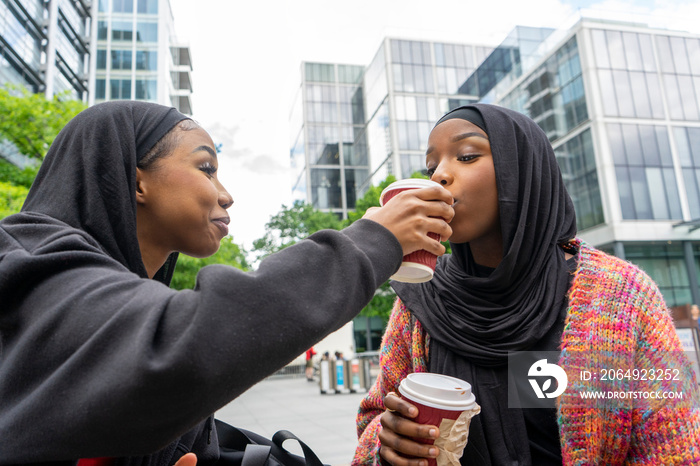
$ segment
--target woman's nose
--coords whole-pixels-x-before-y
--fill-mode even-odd
[[[453,182],[453,178],[449,172],[443,165],[439,165],[436,169],[430,179],[441,184],[443,186],[448,186]]]
[[[228,191],[222,187],[219,192],[219,200],[218,200],[221,207],[225,209],[227,209],[233,205],[234,201],[232,197]]]

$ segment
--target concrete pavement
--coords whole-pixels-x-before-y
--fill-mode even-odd
[[[352,458],[357,442],[355,426],[355,417],[360,401],[366,393],[321,394],[318,382],[308,382],[304,377],[284,378],[273,377],[260,382],[216,413],[216,417],[232,425],[250,430],[269,438],[278,430],[289,430],[307,444],[318,456],[323,463],[335,466],[348,465]],[[301,450],[296,442],[288,441],[284,446],[293,453],[301,454]]]

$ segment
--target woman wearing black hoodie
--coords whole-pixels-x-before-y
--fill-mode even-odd
[[[401,201],[373,211],[343,231],[323,231],[263,261],[253,274],[218,264],[201,269],[195,290],[175,291],[168,287],[178,252],[203,257],[214,253],[227,230],[232,199],[216,178],[218,163],[213,142],[204,130],[174,109],[144,102],[109,102],[90,107],[72,120],[54,140],[21,212],[0,221],[0,464],[73,464],[81,458],[110,457],[112,464],[170,465],[188,451],[196,453],[200,465],[215,461],[219,454],[210,414],[353,318],[371,298],[376,288],[398,268],[403,254],[420,248],[443,254],[444,248],[426,235],[431,230],[449,238],[452,197],[440,187],[404,193]]]

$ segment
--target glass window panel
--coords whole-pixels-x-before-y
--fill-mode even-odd
[[[625,69],[627,68],[624,49],[622,41],[622,37],[619,31],[608,31],[606,33],[607,42],[611,68],[616,69]]]
[[[642,70],[643,67],[639,45],[637,38],[637,34],[628,32],[622,32],[622,40],[624,45],[624,49],[627,60],[627,67],[631,70]]]
[[[636,218],[641,219],[654,219],[649,196],[649,186],[645,174],[645,169],[642,167],[634,167],[630,166],[629,171],[631,188],[635,207]]]
[[[612,155],[615,165],[627,165],[627,159],[625,151],[625,147],[622,135],[622,131],[619,124],[608,124],[607,127],[608,138]]]
[[[610,63],[608,55],[608,49],[605,36],[605,32],[601,30],[592,30],[591,33],[595,58],[598,68],[610,68]]]
[[[96,79],[96,87],[95,89],[96,99],[105,99],[106,97],[106,83],[105,79]]]
[[[637,125],[627,124],[623,124],[621,127],[624,144],[628,162],[629,165],[643,166],[643,162],[642,153],[639,136]]]
[[[411,63],[411,50],[410,43],[411,42],[403,40],[405,41],[400,41],[400,58],[399,62],[402,63]]]
[[[656,42],[661,70],[662,72],[673,73],[675,72],[675,69],[673,61],[673,53],[670,47],[669,38],[668,36],[656,36]]]
[[[687,132],[688,140],[689,147],[695,167],[700,167],[700,128],[687,128]]]
[[[321,209],[342,208],[342,199],[340,177],[340,169],[311,169],[312,203],[315,207]]]
[[[615,169],[618,187],[618,191],[620,198],[620,202],[623,219],[630,220],[636,219],[636,216],[628,170],[626,166],[616,166]]]
[[[648,34],[637,34],[637,37],[640,50],[640,55],[642,63],[642,69],[645,71],[656,71],[656,66],[651,36]]]
[[[112,39],[116,41],[131,41],[133,38],[133,25],[131,22],[119,21],[114,21],[112,24]]]
[[[600,83],[604,112],[606,116],[618,116],[618,109],[615,94],[615,89],[612,77],[612,72],[607,70],[599,70],[598,74]]]
[[[437,66],[441,67],[445,66],[444,49],[444,44],[440,43],[435,43],[434,46],[435,61]]]
[[[106,69],[106,50],[100,49],[98,51],[97,49],[96,64],[96,68],[102,70]]]
[[[670,213],[670,219],[683,219],[681,208],[678,186],[673,168],[664,168],[662,171],[664,182]]]
[[[107,40],[108,30],[108,25],[106,21],[98,21],[98,40]]]
[[[666,197],[666,191],[664,187],[664,180],[660,168],[646,168],[645,172],[651,203],[651,208],[654,219],[669,219],[669,214]]]
[[[671,50],[673,54],[673,60],[675,67],[676,73],[683,74],[690,74],[690,68],[686,51],[684,38],[680,37],[670,37],[670,44]]]
[[[690,66],[691,74],[698,76],[700,76],[700,39],[690,38],[685,38],[688,57]]]
[[[633,100],[636,116],[642,118],[652,118],[651,106],[650,106],[644,73],[640,72],[630,72],[629,75]]]
[[[628,75],[627,71],[613,71],[613,78],[619,113],[619,116],[634,117],[634,108]]]
[[[641,141],[641,148],[643,155],[644,165],[648,167],[657,167],[661,165],[660,157],[656,139],[656,132],[654,126],[646,125],[639,125],[638,128]]]
[[[397,124],[398,131],[399,147],[401,149],[409,149],[409,144],[408,127],[406,121],[398,121]]]
[[[138,4],[137,8],[139,13],[152,14],[158,14],[158,0],[138,0]]]
[[[416,97],[404,97],[405,101],[405,120],[417,120],[417,114]]]
[[[394,64],[392,66],[392,70],[394,85],[396,91],[405,91],[404,78],[403,73],[403,69],[402,65]]]
[[[666,127],[662,126],[655,126],[654,128],[656,135],[657,145],[659,150],[659,154],[661,165],[667,167],[672,167],[673,163],[669,139],[668,134]]]
[[[676,75],[670,74],[665,74],[663,77],[664,85],[666,93],[671,119],[684,120],[683,106],[681,101],[681,97],[676,78]]]
[[[677,151],[679,157],[680,163],[682,167],[693,167],[693,162],[691,152],[687,135],[687,129],[682,127],[673,127],[673,133]]]
[[[700,183],[698,183],[700,176],[700,170],[696,170],[691,168],[686,168],[682,170],[691,218],[700,218]]]
[[[665,119],[665,112],[661,92],[661,88],[658,75],[655,73],[646,73],[646,80],[648,91],[648,95],[653,118],[658,119]]]
[[[684,116],[686,120],[696,120],[700,119],[698,111],[697,99],[695,93],[692,78],[689,76],[677,75],[678,85]]]

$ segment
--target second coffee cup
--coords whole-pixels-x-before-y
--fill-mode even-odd
[[[418,283],[431,280],[433,276],[437,260],[437,256],[425,250],[419,250],[404,256],[400,269],[390,278],[394,280],[409,283]],[[383,190],[380,196],[380,205],[383,206],[399,193],[407,190],[431,187],[439,184],[430,180],[424,179],[406,179],[399,180],[391,184]],[[434,233],[429,233],[430,237],[439,241],[441,237]]]

